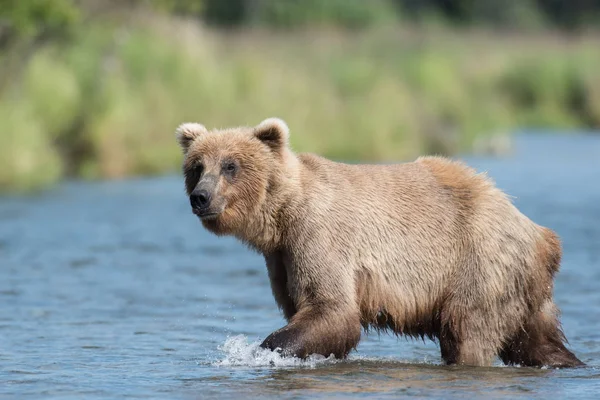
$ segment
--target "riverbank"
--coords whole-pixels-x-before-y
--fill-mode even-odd
[[[269,115],[286,119],[292,131],[291,141],[296,150],[314,152],[337,159],[369,161],[403,160],[424,153],[450,153],[473,150],[477,138],[506,134],[517,127],[530,126],[552,128],[598,128],[600,123],[600,54],[597,50],[600,37],[593,35],[568,37],[547,33],[502,35],[488,31],[457,31],[389,28],[357,32],[333,30],[278,32],[246,29],[226,32],[208,29],[193,21],[143,14],[116,20],[93,20],[66,42],[16,46],[0,56],[0,191],[27,191],[46,187],[68,176],[90,179],[159,174],[178,169],[181,157],[173,137],[174,128],[183,121],[199,121],[210,127],[256,124]]]

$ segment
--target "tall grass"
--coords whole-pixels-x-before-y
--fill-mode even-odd
[[[252,30],[230,33],[207,30],[191,22],[144,15],[119,27],[99,19],[91,23],[66,45],[45,44],[26,58],[17,50],[0,55],[0,73],[10,77],[0,83],[0,190],[29,190],[50,185],[65,176],[92,178],[115,178],[136,174],[157,174],[178,169],[181,158],[173,137],[173,130],[182,121],[199,121],[210,127],[256,124],[269,115],[284,118],[291,127],[293,147],[299,151],[313,151],[336,159],[388,161],[406,159],[422,153],[448,153],[471,150],[476,139],[491,134],[505,134],[516,126],[599,127],[600,119],[600,55],[596,36],[569,40],[558,37],[530,36],[496,37],[483,32],[425,32],[393,29],[355,33],[331,31],[279,33]],[[7,62],[21,56],[21,63]]]

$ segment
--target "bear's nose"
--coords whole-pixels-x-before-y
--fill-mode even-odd
[[[205,208],[209,205],[210,201],[210,193],[206,190],[202,190],[194,191],[190,196],[190,201],[192,208],[196,209],[200,209]]]

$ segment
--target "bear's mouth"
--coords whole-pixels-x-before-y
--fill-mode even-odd
[[[204,220],[216,219],[219,215],[221,213],[217,212],[204,210],[193,210],[193,213],[201,219]]]

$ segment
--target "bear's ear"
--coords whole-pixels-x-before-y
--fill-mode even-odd
[[[270,147],[273,151],[278,152],[283,148],[288,145],[289,129],[286,123],[282,120],[278,118],[268,118],[255,127],[253,132],[254,136],[262,142]]]
[[[192,141],[203,134],[207,133],[207,129],[201,124],[197,123],[184,123],[179,126],[176,130],[175,134],[178,141],[185,155]]]

